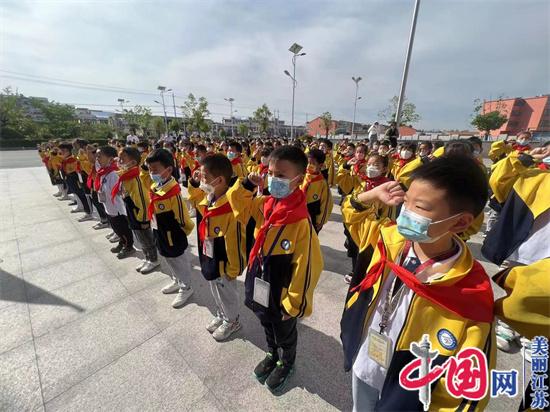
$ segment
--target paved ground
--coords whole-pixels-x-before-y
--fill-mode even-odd
[[[60,202],[50,195],[54,192],[43,167],[0,170],[0,260],[0,411],[52,410],[80,410],[84,405],[89,410],[351,410],[350,375],[343,373],[339,331],[339,320],[346,288],[341,276],[348,272],[350,265],[343,248],[341,221],[338,207],[321,235],[326,265],[315,294],[315,309],[312,317],[300,323],[297,369],[287,391],[279,397],[273,396],[252,378],[252,369],[263,356],[264,340],[258,323],[248,309],[243,308],[243,330],[231,341],[221,344],[214,341],[204,328],[211,316],[213,301],[199,271],[194,266],[195,294],[188,305],[178,311],[171,308],[172,297],[160,294],[160,289],[169,279],[162,271],[143,276],[135,271],[137,257],[119,261],[110,253],[105,231],[94,231],[91,227],[95,222],[78,223],[65,202]],[[520,356],[499,354],[499,369],[520,368]],[[491,403],[490,410],[517,410],[518,400],[497,399]],[[195,238],[191,235],[192,251],[196,256]],[[494,265],[483,263],[492,274]],[[473,243],[473,251],[479,252],[479,243]]]
[[[38,166],[42,165],[41,161],[36,150],[0,150],[0,169],[13,168],[20,168]]]

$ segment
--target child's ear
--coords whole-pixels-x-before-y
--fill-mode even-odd
[[[456,233],[460,233],[466,231],[471,225],[475,218],[472,214],[468,212],[464,212],[450,229],[450,231]]]

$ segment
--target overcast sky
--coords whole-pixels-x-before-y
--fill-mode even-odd
[[[297,59],[296,123],[303,123],[325,111],[330,111],[335,119],[352,120],[355,86],[351,76],[361,76],[357,122],[373,122],[391,97],[398,94],[413,9],[414,0],[299,1],[263,0],[233,1],[75,1],[8,2],[0,1],[1,16],[0,85],[16,87],[21,93],[89,107],[114,110],[117,98],[127,98],[133,104],[151,105],[154,113],[160,114],[163,110],[153,102],[158,96],[130,92],[155,93],[159,83],[176,91],[176,105],[181,105],[189,92],[208,98],[215,121],[230,111],[223,97],[233,97],[237,116],[247,116],[264,101],[272,109],[279,109],[281,118],[290,120],[292,84],[282,71],[291,69],[291,53],[286,49],[297,41],[308,55]],[[408,82],[407,95],[422,116],[418,128],[468,128],[474,98],[488,99],[500,96],[529,96],[550,93],[550,0],[422,0]],[[60,86],[52,79],[123,88],[127,92]]]

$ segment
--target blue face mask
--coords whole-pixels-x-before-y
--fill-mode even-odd
[[[281,178],[270,176],[268,176],[268,189],[270,193],[274,198],[281,199],[286,197],[290,195],[291,191],[290,189],[290,185],[293,180]]]
[[[529,144],[529,142],[525,140],[518,140],[517,143],[519,146],[525,147],[523,146],[528,146]]]
[[[234,152],[228,152],[227,155],[228,159],[231,160],[235,159],[237,156],[238,155]]]
[[[431,237],[428,235],[428,231],[431,224],[443,222],[459,215],[460,213],[439,221],[433,222],[430,218],[422,216],[409,210],[403,205],[400,213],[397,219],[397,228],[399,233],[405,238],[414,242],[423,243],[433,243],[448,233],[446,232],[436,237]]]
[[[150,174],[151,179],[156,185],[157,186],[161,186],[164,180],[161,174]]]

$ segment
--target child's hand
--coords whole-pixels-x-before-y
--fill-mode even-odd
[[[259,174],[255,173],[250,173],[248,176],[248,180],[253,184],[256,186],[259,186],[262,182],[263,179],[262,178]]]
[[[544,159],[546,157],[550,154],[550,146],[546,147],[539,147],[534,149],[530,151],[530,155],[534,158],[540,160]]]
[[[193,181],[197,183],[200,182],[201,175],[201,171],[197,169],[197,170],[194,171],[192,177]]]
[[[366,192],[361,193],[357,197],[358,200],[363,203],[370,203],[377,200],[389,206],[396,206],[400,204],[404,201],[404,197],[405,193],[398,182],[394,181],[390,181],[380,185]]]
[[[285,314],[283,314],[282,317],[282,321],[284,321],[288,320],[292,318],[292,316]]]

